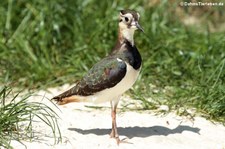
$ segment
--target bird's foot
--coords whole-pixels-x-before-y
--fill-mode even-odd
[[[129,138],[126,138],[120,139],[118,135],[115,135],[115,132],[112,131],[110,134],[110,138],[114,138],[116,141],[118,146],[120,143],[124,143],[133,144],[129,142],[126,140]]]
[[[115,137],[117,144],[118,145],[121,143],[133,144],[130,142],[129,143],[127,139],[129,138],[127,138],[119,139],[119,137]]]

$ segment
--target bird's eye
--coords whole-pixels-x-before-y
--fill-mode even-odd
[[[125,21],[128,22],[129,20],[129,18],[127,17],[125,17]]]

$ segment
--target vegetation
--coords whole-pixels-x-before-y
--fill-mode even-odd
[[[10,146],[11,140],[15,140],[20,142],[22,140],[28,140],[26,139],[33,140],[36,136],[35,131],[33,131],[33,125],[36,121],[37,123],[37,118],[43,122],[51,128],[56,142],[57,140],[58,142],[58,138],[61,139],[61,136],[59,128],[57,122],[58,117],[56,113],[49,107],[42,103],[36,102],[29,102],[27,101],[28,97],[31,97],[28,95],[24,96],[17,102],[16,103],[16,98],[17,98],[19,94],[12,96],[11,89],[10,89],[6,87],[0,89],[0,142],[0,146],[7,148],[13,148]],[[9,101],[10,96],[11,100]],[[34,118],[36,118],[35,122]]]
[[[147,109],[156,108],[160,105],[164,104],[168,105],[171,110],[183,108],[185,109],[194,108],[199,112],[212,119],[225,122],[225,40],[223,24],[225,20],[224,6],[200,7],[180,7],[178,3],[169,3],[169,0],[164,0],[154,4],[147,0],[143,1],[131,0],[129,2],[114,0],[110,1],[84,0],[70,0],[66,1],[62,0],[49,1],[41,0],[37,1],[33,0],[21,0],[17,1],[13,0],[6,0],[1,3],[0,10],[0,84],[13,87],[19,87],[31,89],[41,89],[45,88],[73,82],[78,79],[95,63],[103,57],[108,54],[115,43],[117,36],[118,11],[125,8],[134,9],[140,13],[141,17],[140,23],[145,30],[145,34],[140,33],[136,33],[135,40],[137,45],[143,57],[144,63],[141,76],[129,94],[137,100],[141,100],[143,104],[143,109]],[[189,25],[185,25],[185,21],[188,17],[197,18],[197,24]],[[189,12],[197,9],[200,13],[194,16]]]

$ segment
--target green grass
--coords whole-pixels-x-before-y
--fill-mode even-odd
[[[61,140],[61,134],[58,125],[57,121],[58,117],[56,113],[49,107],[46,105],[42,103],[34,102],[28,102],[27,100],[30,95],[22,96],[21,100],[17,101],[18,102],[15,101],[19,94],[14,95],[13,97],[11,88],[4,87],[0,89],[0,147],[9,148],[13,148],[11,145],[11,140],[15,140],[23,144],[21,141],[23,140],[27,140],[32,141],[36,139],[40,139],[35,135],[37,135],[33,129],[33,124],[38,121],[33,119],[36,118],[40,119],[38,120],[44,123],[51,128],[55,142],[56,143]]]
[[[72,83],[84,75],[87,70],[95,63],[110,52],[116,40],[117,36],[118,11],[125,8],[135,9],[140,12],[141,18],[140,23],[145,30],[145,34],[138,32],[135,35],[136,44],[142,54],[144,63],[141,76],[129,94],[139,100],[143,101],[143,109],[147,109],[156,108],[160,105],[165,104],[169,106],[171,110],[182,108],[194,108],[208,118],[224,122],[225,118],[225,40],[224,31],[216,32],[210,32],[210,23],[219,25],[225,21],[225,16],[224,7],[213,7],[197,19],[205,19],[205,23],[200,24],[201,30],[196,26],[185,26],[174,11],[178,7],[178,3],[170,3],[166,0],[161,1],[158,5],[150,6],[148,0],[142,1],[133,0],[129,1],[120,1],[116,0],[110,1],[85,0],[67,1],[59,0],[47,2],[43,0],[36,1],[32,0],[28,1],[24,0],[17,1],[13,0],[4,0],[0,7],[0,63],[1,67],[0,72],[0,83],[14,87],[25,87],[29,89],[37,89],[57,86],[66,83]],[[198,8],[187,8],[181,8],[186,16],[190,10]],[[218,12],[220,18],[216,19],[212,16],[213,12]]]

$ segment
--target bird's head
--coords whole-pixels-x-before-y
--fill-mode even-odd
[[[139,25],[139,21],[140,17],[139,13],[133,10],[122,10],[120,11],[119,20],[119,25],[120,35],[121,37],[119,38],[124,38],[132,43],[133,43],[133,37],[134,31],[138,29],[142,31],[143,32],[144,32],[143,28]]]

